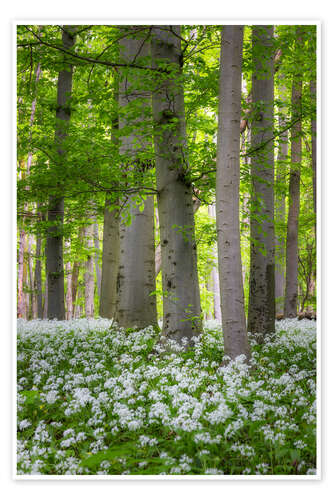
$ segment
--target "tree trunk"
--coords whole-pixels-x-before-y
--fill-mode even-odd
[[[89,224],[89,225],[85,227],[85,247],[88,252],[86,258],[85,264],[84,283],[85,312],[86,317],[89,318],[94,317],[94,291],[95,287],[94,278],[94,262],[93,258],[92,251],[94,247],[93,236],[93,224]]]
[[[34,285],[36,297],[36,301],[37,309],[36,314],[37,318],[43,318],[42,290],[42,263],[41,258],[42,258],[41,254],[42,242],[41,237],[37,235],[36,244],[36,255],[35,274]]]
[[[219,280],[218,270],[215,264],[211,272],[211,276],[212,290],[214,294],[214,319],[220,323],[222,322],[221,309],[220,287]],[[208,214],[216,220],[216,208],[215,204],[208,206]],[[218,265],[217,247],[214,243],[213,252],[214,262]]]
[[[17,318],[23,318],[25,314],[25,295],[23,291],[23,282],[24,260],[24,254],[26,235],[25,231],[22,228],[19,232],[19,238],[18,261],[18,280],[17,278],[18,283],[17,304]]]
[[[64,198],[57,196],[50,196],[49,201],[48,220],[50,223],[46,243],[46,267],[48,286],[48,319],[56,318],[60,320],[65,319],[64,294],[63,244],[63,228],[64,206]],[[68,124],[70,119],[70,102],[72,90],[72,65],[64,60],[64,69],[58,73],[57,96],[56,126],[55,139],[57,150],[59,163],[65,168],[64,163],[65,150],[64,149],[64,141],[66,140]],[[75,37],[72,31],[74,26],[64,26],[62,34],[62,41],[64,49],[70,49],[74,46]]]
[[[316,175],[317,168],[316,164],[317,164],[316,160],[317,152],[317,131],[316,108],[316,81],[312,80],[310,83],[310,91],[312,99],[312,104],[315,110],[313,116],[311,120],[311,141],[312,149],[311,153],[312,159],[312,168],[313,190],[313,201],[315,217],[315,230],[316,232],[317,201],[316,193],[317,187],[317,173]]]
[[[288,132],[286,129],[279,137],[279,141],[277,161],[277,166],[275,180],[276,187],[275,210],[275,222],[277,229],[275,238],[276,242],[275,277],[276,316],[283,316],[283,311],[285,284],[285,218],[286,214],[285,205],[285,195],[283,189],[285,183],[286,165],[288,158]],[[285,106],[279,105],[278,114],[279,112],[279,129],[282,130],[286,127],[286,117],[287,111]],[[282,82],[283,80],[283,74],[279,86],[281,102],[284,102],[286,98],[286,89]]]
[[[125,205],[124,211],[130,213],[131,221],[129,225],[120,218],[120,244],[117,307],[117,320],[120,326],[144,328],[149,325],[157,324],[156,298],[155,291],[155,273],[154,222],[154,203],[153,196],[149,196],[145,199],[143,210],[136,203],[136,196],[131,195]],[[142,86],[141,82],[131,69],[120,82],[119,91],[119,106],[122,111],[119,123],[119,128],[122,133],[120,148],[120,153],[128,164],[123,166],[125,171],[132,169],[142,173],[150,166],[145,160],[145,156],[151,147],[151,137],[143,133],[141,128],[150,112],[150,94]],[[149,45],[142,40],[127,37],[119,42],[121,60],[132,62],[133,58],[147,57],[149,53]],[[126,119],[126,112],[131,116],[134,108],[139,116],[133,120]],[[129,127],[128,133],[122,132]]]
[[[117,282],[119,263],[119,208],[112,209],[112,204],[119,205],[119,200],[118,195],[111,197],[106,196],[105,201],[103,231],[102,264],[101,286],[99,310],[99,316],[112,319],[116,317],[117,297]],[[119,142],[116,133],[119,128],[119,117],[117,111],[112,120],[112,126],[111,141],[113,146],[118,152]],[[119,83],[117,75],[114,82],[114,99],[118,104],[119,96]]]
[[[155,251],[155,274],[157,278],[157,276],[161,270],[162,264],[162,258],[161,253],[162,255],[161,248],[161,244],[158,244]],[[193,213],[195,214],[199,208],[201,204],[201,201],[196,198],[193,201]]]
[[[273,26],[263,26],[254,26],[252,34],[253,38],[252,46],[254,68],[252,75],[252,95],[255,112],[251,130],[251,148],[254,152],[251,156],[251,166],[252,188],[250,229],[251,239],[250,262],[249,305],[248,310],[248,331],[261,334],[261,341],[265,333],[275,332],[275,283],[274,228],[274,146],[273,141],[264,144],[273,135],[274,73],[273,36]]]
[[[101,269],[99,263],[100,242],[99,241],[99,225],[95,217],[95,222],[93,226],[94,242],[95,253],[94,255],[95,269],[96,275],[97,289],[97,293],[98,297],[100,297],[101,289]]]
[[[80,267],[80,262],[78,257],[77,255],[76,259],[73,264],[73,267],[71,279],[71,283],[72,305],[73,311],[72,313],[73,317],[76,317],[75,312],[77,294],[78,286],[78,282]],[[84,245],[83,239],[84,237],[84,227],[80,227],[78,234],[78,246],[81,247]]]
[[[220,69],[217,153],[216,202],[216,220],[221,303],[222,321],[225,354],[233,359],[242,354],[250,358],[250,348],[247,336],[245,318],[240,241],[239,200],[240,170],[240,131],[239,126],[241,114],[241,82],[242,66],[243,26],[224,25],[222,29]]]
[[[285,317],[297,317],[298,284],[298,228],[300,204],[300,179],[302,156],[302,144],[301,135],[302,131],[301,114],[302,90],[302,82],[299,75],[295,74],[292,87],[292,122],[295,122],[291,129],[291,158],[289,188],[288,218],[287,227],[286,256],[286,284],[284,308],[284,313]],[[297,40],[296,43],[301,43],[301,37],[300,30],[298,27],[296,36]]]
[[[71,320],[73,317],[73,312],[72,291],[72,269],[70,260],[68,255],[68,261],[67,261],[65,266],[66,280],[67,283],[65,300],[66,304],[66,320]],[[67,253],[70,253],[70,242],[69,240],[65,240],[65,248],[67,248],[69,252]]]
[[[163,334],[179,342],[183,339],[190,340],[202,330],[201,314],[197,267],[196,247],[194,229],[194,217],[191,184],[187,179],[189,172],[188,168],[185,120],[184,92],[182,85],[180,26],[170,26],[170,30],[166,30],[164,26],[154,26],[152,30],[152,40],[151,44],[153,64],[157,68],[160,63],[172,65],[175,74],[171,78],[169,74],[160,75],[161,80],[153,95],[154,136],[156,161],[156,178],[158,194],[158,204],[162,258],[163,312]]]
[[[102,264],[101,290],[100,299],[100,308],[99,313],[101,317],[110,318],[114,318],[116,313],[117,295],[117,280],[119,261],[119,213],[118,209],[111,209],[112,201],[108,198],[106,198],[105,203],[103,237]]]

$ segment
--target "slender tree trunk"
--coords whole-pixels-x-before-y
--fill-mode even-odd
[[[316,232],[317,200],[316,192],[317,188],[317,173],[316,175],[317,167],[317,130],[316,107],[316,81],[312,80],[310,83],[310,91],[312,99],[312,104],[315,109],[313,116],[311,120],[311,143],[312,149],[311,153],[312,159],[312,168],[313,190],[313,201],[315,217],[315,234]]]
[[[36,301],[37,309],[36,314],[37,318],[43,318],[42,290],[42,257],[41,253],[42,245],[42,241],[41,237],[37,234],[36,245],[36,253],[35,276],[34,283],[36,297]]]
[[[80,267],[80,262],[78,257],[76,257],[76,259],[73,264],[73,267],[71,279],[72,309],[73,309],[72,313],[73,317],[76,317],[75,313],[76,301],[77,297],[78,283]],[[78,234],[78,246],[81,247],[84,245],[84,227],[80,227]]]
[[[260,333],[263,341],[263,335],[275,331],[275,283],[274,228],[274,147],[272,141],[264,146],[262,145],[273,135],[274,73],[273,40],[273,26],[262,26],[253,27],[253,60],[254,66],[252,80],[252,96],[256,114],[252,123],[251,136],[251,150],[257,149],[251,158],[252,193],[250,229],[251,237],[249,301],[248,314],[248,331]]]
[[[111,209],[112,201],[106,197],[105,204],[103,238],[102,263],[101,291],[100,298],[100,316],[107,318],[114,318],[116,313],[117,295],[117,279],[119,263],[119,213],[118,209]]]
[[[101,291],[101,269],[99,263],[100,242],[99,241],[99,225],[95,218],[95,222],[93,226],[94,242],[94,246],[95,250],[94,259],[96,276],[97,288],[97,293],[98,297],[100,297]]]
[[[48,233],[46,243],[46,268],[48,284],[48,319],[65,319],[64,294],[63,244],[63,234],[64,198],[57,196],[50,196],[49,200],[48,221],[51,223],[48,229]],[[57,122],[55,136],[59,162],[63,165],[65,154],[64,145],[67,135],[67,128],[70,118],[70,102],[72,90],[72,65],[68,63],[65,58],[64,63],[64,69],[59,72],[57,90],[57,107],[56,118]],[[74,26],[64,26],[62,36],[63,47],[67,50],[73,47],[75,40],[75,36],[73,33]]]
[[[240,175],[240,136],[241,98],[242,52],[243,44],[243,26],[224,25],[222,29],[220,69],[217,157],[216,198],[216,216],[218,255],[222,319],[222,325],[225,354],[233,359],[242,354],[250,358],[250,348],[247,336],[244,306],[244,299],[240,245],[239,195]]]
[[[106,196],[105,201],[103,231],[102,264],[101,286],[99,310],[99,316],[112,319],[116,317],[117,297],[117,283],[119,263],[119,208],[112,209],[112,204],[119,205],[119,197],[114,195],[112,197]],[[112,122],[112,128],[111,141],[114,149],[119,153],[119,142],[116,134],[119,128],[118,110],[113,117]],[[114,100],[117,104],[119,100],[119,81],[117,76],[114,83]]]
[[[155,129],[156,176],[158,195],[158,203],[162,257],[163,313],[163,334],[179,342],[183,339],[189,340],[201,330],[201,314],[197,267],[196,247],[194,229],[194,218],[191,185],[187,178],[189,173],[187,157],[187,148],[185,118],[184,93],[180,79],[182,75],[181,56],[180,26],[170,26],[171,31],[165,29],[165,26],[154,26],[152,30],[152,40],[151,44],[153,64],[156,68],[161,62],[173,65],[176,75],[171,77],[167,74],[163,75],[153,96],[153,114]]]
[[[285,182],[286,166],[288,158],[288,132],[287,130],[280,134],[277,161],[277,166],[275,180],[276,188],[275,215],[275,221],[277,229],[275,239],[276,239],[275,282],[276,312],[276,316],[283,316],[283,311],[285,284],[285,219],[286,215],[285,204],[285,195],[283,189]],[[278,110],[279,116],[279,129],[282,130],[286,127],[286,106],[280,105]],[[280,98],[283,102],[286,98],[286,89],[282,82],[280,85]],[[282,74],[281,83],[283,78]]]
[[[43,319],[45,319],[49,316],[47,315],[48,309],[48,281],[46,278],[45,283],[44,300],[43,315]]]
[[[214,294],[214,318],[220,323],[222,322],[221,309],[220,287],[218,271],[217,267],[214,265],[213,270],[212,268],[211,274],[212,290]],[[216,220],[216,208],[215,204],[208,206],[208,214]],[[217,247],[214,243],[213,252],[214,262],[218,265]]]
[[[299,75],[295,73],[292,89],[292,122],[296,121],[291,129],[291,159],[289,189],[288,218],[287,227],[286,254],[286,284],[284,308],[284,313],[285,317],[297,317],[298,284],[298,228],[300,204],[300,180],[302,156],[302,143],[301,136],[302,130],[301,113],[302,91],[302,82]],[[297,39],[296,43],[301,44],[301,35],[298,28]]]
[[[71,291],[72,299],[71,297],[72,305],[72,317],[75,317],[75,311],[77,294],[78,284],[78,280],[80,268],[80,262],[76,259],[73,264],[72,274],[71,279]]]
[[[68,255],[68,259],[65,265],[66,283],[66,294],[65,298],[66,308],[66,320],[71,320],[73,317],[73,313],[72,290],[72,271],[73,271],[70,260],[69,256]],[[70,253],[70,242],[69,240],[65,240],[65,247],[68,251],[69,255]]]
[[[34,299],[34,290],[33,269],[33,265],[31,253],[32,253],[33,236],[28,234],[27,251],[27,274],[28,272],[27,281],[28,288],[27,295],[27,303],[29,304],[27,310],[27,319],[33,319]]]
[[[19,232],[19,238],[18,261],[18,280],[17,278],[18,283],[17,304],[17,314],[18,318],[23,318],[25,313],[25,296],[23,290],[23,282],[24,260],[24,252],[26,235],[24,230],[22,228]]]
[[[124,327],[132,327],[136,326],[141,328],[157,323],[156,300],[155,290],[154,205],[153,196],[148,196],[144,202],[143,211],[136,203],[136,196],[130,196],[124,208],[125,212],[130,211],[131,221],[130,226],[120,219],[120,245],[117,306],[117,322]],[[151,95],[144,88],[140,88],[140,82],[137,75],[131,69],[120,82],[119,105],[122,111],[119,126],[121,132],[130,126],[130,130],[121,137],[120,153],[128,164],[125,170],[129,169],[137,170],[138,174],[145,171],[149,166],[144,157],[151,146],[151,137],[141,132],[142,125],[147,119],[150,109]],[[120,55],[122,60],[131,62],[134,58],[149,57],[149,45],[142,39],[126,38],[120,41]],[[126,110],[130,115],[135,106],[139,117],[129,122],[126,116]]]
[[[94,292],[95,288],[94,277],[94,262],[93,258],[92,251],[94,247],[93,236],[93,224],[89,224],[89,225],[85,227],[85,246],[89,253],[87,255],[85,264],[84,283],[85,310],[86,317],[94,317]]]

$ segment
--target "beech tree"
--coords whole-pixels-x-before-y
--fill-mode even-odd
[[[197,267],[197,259],[194,232],[194,220],[191,185],[189,175],[183,87],[181,62],[182,58],[180,26],[154,26],[152,30],[151,48],[153,67],[162,68],[169,64],[168,75],[160,75],[157,88],[153,91],[153,112],[157,195],[160,228],[163,294],[163,334],[179,342],[183,339],[189,340],[201,330],[201,314]]]
[[[152,195],[148,195],[142,203],[138,204],[137,196],[130,194],[124,207],[125,217],[127,212],[130,218],[130,225],[120,217],[120,248],[118,277],[117,320],[121,326],[130,327],[143,327],[157,324],[156,311],[155,280],[154,213],[154,201]],[[120,152],[125,161],[124,170],[129,174],[131,170],[143,173],[150,168],[151,163],[147,157],[147,150],[152,147],[150,129],[140,132],[138,126],[142,129],[142,125],[149,117],[151,109],[150,103],[151,99],[149,94],[142,84],[143,75],[138,75],[133,70],[129,69],[121,80],[119,92],[119,102],[121,117],[119,124],[120,136]],[[149,54],[149,45],[146,40],[147,34],[142,37],[141,30],[138,36],[134,25],[130,33],[120,41],[120,60],[127,62],[145,60]],[[132,116],[135,110],[135,118],[129,123],[128,116]],[[123,133],[126,127],[129,131]]]
[[[251,231],[250,277],[249,290],[248,321],[248,330],[254,333],[266,334],[275,331],[275,282],[274,259],[274,164],[273,135],[274,76],[273,26],[253,26],[252,35],[253,65],[252,82],[253,117],[251,128],[251,169],[252,191],[250,227]]]
[[[288,215],[286,246],[286,285],[285,292],[284,313],[285,317],[297,317],[298,282],[298,232],[300,201],[300,182],[302,155],[302,141],[301,137],[302,131],[301,108],[302,98],[302,83],[300,71],[301,67],[298,66],[299,60],[299,53],[295,59],[295,69],[292,87],[292,115],[291,142],[291,158],[290,169],[289,192]],[[296,31],[296,42],[299,51],[302,43],[302,31],[299,26]]]
[[[48,305],[47,314],[49,319],[65,319],[64,290],[63,242],[64,198],[57,194],[49,197],[48,220],[49,224],[46,242],[46,267],[48,286]],[[68,123],[70,119],[70,103],[72,88],[72,65],[67,61],[65,55],[64,59],[63,68],[59,73],[57,87],[57,100],[56,123],[55,139],[57,151],[57,159],[58,163],[57,168],[64,169],[65,165],[66,150],[65,142],[67,135]],[[64,50],[72,48],[75,42],[75,30],[74,26],[64,26],[62,32],[62,42]]]
[[[240,165],[239,161],[240,149],[241,90],[243,31],[243,26],[223,26],[221,44],[221,61],[219,95],[219,116],[217,154],[216,203],[216,218],[218,242],[218,252],[222,321],[222,326],[224,338],[225,354],[233,359],[243,353],[249,359],[250,351],[246,328],[240,245],[239,212],[239,199]]]

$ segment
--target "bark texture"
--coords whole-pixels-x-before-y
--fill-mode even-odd
[[[217,155],[216,202],[216,219],[218,250],[218,260],[220,283],[221,307],[225,354],[232,359],[243,354],[249,359],[250,353],[250,348],[247,336],[244,306],[244,299],[240,245],[239,196],[240,172],[240,133],[239,126],[241,114],[241,85],[243,34],[243,26],[230,26],[222,27],[219,100]]]
[[[94,245],[95,251],[94,258],[96,277],[97,293],[99,298],[100,297],[101,289],[101,270],[99,262],[100,247],[99,234],[99,225],[95,217],[94,228]]]
[[[218,269],[214,266],[211,272],[211,281],[212,291],[214,294],[214,319],[220,323],[222,322],[221,309],[221,304],[220,289]],[[216,208],[215,204],[208,206],[208,212],[210,216],[216,219]],[[217,247],[214,243],[213,252],[213,256],[216,263],[218,265]]]
[[[317,198],[316,194],[317,188],[317,132],[316,106],[316,98],[317,94],[316,89],[316,81],[312,80],[310,83],[310,90],[312,101],[312,105],[315,110],[312,117],[311,122],[311,144],[312,166],[313,190],[313,201],[315,217],[315,229],[316,227],[317,205]]]
[[[302,129],[301,120],[298,120],[293,126],[291,130],[291,164],[290,169],[289,194],[287,232],[286,249],[286,283],[284,309],[284,313],[285,317],[297,317],[298,283],[298,230],[300,203],[300,176],[302,156],[302,150],[301,133]],[[296,76],[292,89],[292,120],[299,118],[302,95],[302,84]]]
[[[94,273],[94,268],[93,251],[94,247],[93,234],[93,224],[89,224],[89,225],[85,227],[85,246],[87,253],[85,262],[84,285],[85,311],[85,315],[89,318],[94,317],[94,292],[95,288]]]
[[[276,185],[275,212],[276,238],[275,281],[276,315],[280,317],[283,313],[285,285],[285,218],[286,216],[284,187],[285,181],[286,167],[288,159],[288,132],[286,129],[279,137],[279,141],[275,181]],[[282,130],[286,127],[287,111],[286,107],[281,103],[278,110],[279,116],[279,129]],[[283,104],[286,98],[286,88],[282,85],[283,78],[283,74],[279,86],[280,99]]]
[[[100,300],[100,308],[99,313],[101,317],[110,318],[115,318],[116,313],[117,295],[117,280],[119,261],[119,211],[116,209],[111,209],[112,203],[110,199],[106,198],[104,214],[103,237],[102,264],[101,289]]]
[[[128,199],[124,208],[125,215],[129,211],[131,223],[126,225],[122,217],[120,221],[119,239],[120,243],[119,266],[117,285],[117,322],[124,327],[137,327],[142,328],[157,323],[155,283],[154,212],[154,202],[152,196],[148,196],[144,201],[144,206],[142,212],[136,201],[136,197],[132,195]],[[151,136],[142,131],[142,126],[151,112],[151,94],[144,89],[144,82],[134,70],[129,70],[119,84],[119,104],[121,112],[119,127],[121,133],[120,152],[126,162],[124,169],[129,175],[132,170],[139,175],[150,167],[145,158],[151,147]],[[149,56],[149,47],[144,38],[135,37],[135,26],[131,35],[119,41],[121,60],[128,62]],[[134,112],[134,118],[130,118]]]
[[[154,67],[158,67],[160,63],[172,65],[172,74],[160,75],[161,81],[159,81],[153,95],[154,136],[156,161],[156,177],[158,197],[162,267],[163,305],[163,334],[179,342],[183,339],[189,340],[201,331],[201,314],[197,267],[196,245],[194,234],[194,218],[191,185],[187,178],[189,172],[188,167],[184,104],[184,93],[181,81],[182,71],[181,64],[182,58],[180,34],[180,26],[153,26],[151,48]]]
[[[253,60],[254,67],[252,79],[252,94],[254,109],[254,116],[251,129],[251,149],[255,151],[251,158],[252,195],[251,206],[250,235],[251,233],[249,300],[248,313],[248,331],[261,334],[261,341],[265,333],[275,332],[275,271],[274,238],[274,156],[273,141],[265,143],[273,134],[274,69],[273,38],[273,26],[254,26],[252,33],[253,38],[252,42]]]
[[[59,320],[65,319],[64,294],[63,242],[63,233],[64,199],[59,196],[51,196],[49,199],[48,222],[50,223],[46,243],[46,269],[48,285],[48,307],[47,314],[49,319],[57,318]],[[57,95],[56,127],[55,138],[57,149],[59,165],[57,167],[65,168],[64,161],[65,155],[64,142],[67,137],[67,129],[70,118],[70,103],[72,88],[72,66],[64,58],[64,68],[58,74]],[[75,37],[73,33],[74,26],[63,26],[62,39],[63,48],[67,50],[72,48],[75,41]]]

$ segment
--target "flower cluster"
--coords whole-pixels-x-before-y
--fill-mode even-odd
[[[257,344],[256,337],[250,334],[252,356],[249,364],[241,357],[227,363],[220,326],[215,323],[208,324],[201,335],[196,338],[192,348],[186,350],[165,339],[162,343],[152,327],[134,331],[122,329],[108,319],[82,319],[70,321],[18,321],[18,341],[17,364],[18,385],[17,414],[18,418],[17,459],[17,474],[80,475],[118,475],[122,474],[157,475],[199,475],[314,474],[316,467],[316,358],[316,323],[309,320],[286,320],[277,322],[276,333],[266,337],[264,344]]]

